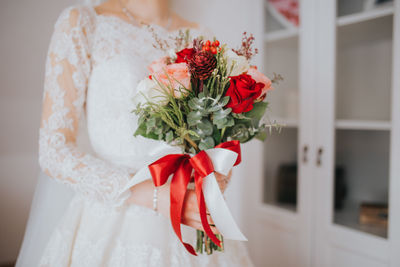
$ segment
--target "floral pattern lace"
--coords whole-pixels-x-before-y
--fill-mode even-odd
[[[56,23],[49,50],[46,65],[45,84],[43,102],[43,116],[40,130],[39,153],[39,162],[42,169],[52,177],[70,186],[75,190],[99,201],[115,203],[121,201],[122,189],[132,176],[131,170],[113,165],[92,155],[81,152],[76,145],[76,140],[79,122],[84,113],[84,109],[87,85],[91,70],[90,47],[89,37],[93,30],[95,17],[83,14],[83,12],[90,12],[89,7],[82,10],[71,8],[64,10]]]

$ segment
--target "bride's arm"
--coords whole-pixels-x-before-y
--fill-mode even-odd
[[[49,49],[46,65],[45,86],[43,100],[43,110],[40,130],[39,151],[39,162],[42,169],[51,177],[70,186],[76,191],[99,201],[114,203],[122,203],[126,197],[122,197],[122,191],[127,182],[133,177],[132,170],[113,165],[92,155],[81,152],[76,145],[76,140],[79,121],[83,115],[88,81],[91,70],[91,64],[88,40],[88,35],[92,29],[92,22],[90,17],[83,14],[81,8],[70,8],[63,11],[56,24]]]

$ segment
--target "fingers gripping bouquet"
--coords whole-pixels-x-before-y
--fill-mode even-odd
[[[205,40],[201,36],[191,41],[188,32],[181,32],[173,48],[166,49],[162,40],[156,39],[160,48],[165,50],[167,55],[149,65],[150,75],[139,83],[134,101],[136,105],[135,113],[139,116],[139,123],[135,134],[181,146],[183,153],[167,155],[148,166],[155,186],[160,186],[167,182],[168,178],[173,174],[171,181],[171,223],[176,234],[190,253],[196,255],[194,247],[182,241],[180,225],[184,198],[189,182],[194,182],[202,224],[205,232],[198,231],[196,251],[202,253],[204,249],[209,255],[214,250],[222,251],[223,246],[222,237],[239,240],[246,240],[233,219],[226,205],[213,172],[217,172],[227,175],[231,168],[240,163],[240,143],[244,143],[255,137],[261,139],[266,138],[266,128],[274,125],[264,123],[262,119],[267,109],[266,94],[272,89],[271,80],[257,70],[257,67],[250,65],[250,59],[258,51],[251,46],[255,38],[244,33],[241,46],[238,50],[231,49],[217,40]],[[216,227],[222,235],[215,235],[211,230],[207,217],[207,209]]]

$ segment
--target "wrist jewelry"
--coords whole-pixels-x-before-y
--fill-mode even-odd
[[[158,187],[155,187],[153,193],[153,209],[154,211],[158,211]]]

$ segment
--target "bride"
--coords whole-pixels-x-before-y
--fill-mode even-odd
[[[204,34],[204,30],[195,24],[187,21],[168,10],[168,0],[109,0],[94,6],[90,4],[70,7],[63,11],[56,22],[47,58],[39,146],[39,161],[41,168],[47,175],[41,175],[36,191],[24,240],[17,262],[17,267],[46,266],[54,267],[73,266],[95,267],[103,266],[252,266],[245,249],[239,242],[225,241],[225,253],[215,252],[211,255],[192,256],[183,247],[174,233],[169,221],[169,185],[163,186],[157,196],[153,196],[154,187],[150,179],[124,191],[125,186],[139,169],[166,154],[180,152],[163,142],[132,136],[137,126],[131,99],[135,94],[135,88],[138,81],[146,75],[146,66],[152,61],[162,56],[153,46],[154,34],[164,38],[178,33],[179,29],[189,28],[194,36]],[[194,191],[187,192],[183,212],[184,240],[194,243],[195,232],[193,228],[202,229]],[[222,191],[228,177],[217,175]],[[154,200],[158,206],[157,212],[152,209]]]

